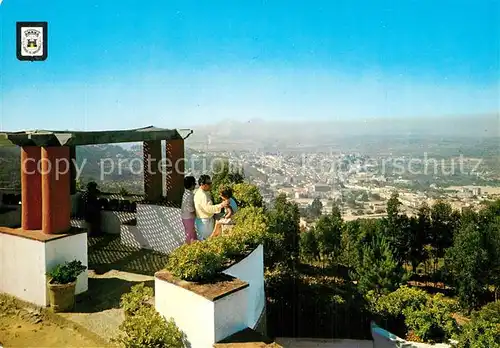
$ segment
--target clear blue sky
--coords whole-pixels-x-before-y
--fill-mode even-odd
[[[500,0],[464,0],[322,1],[234,0],[230,1],[112,0],[4,0],[0,7],[0,127],[4,130],[44,128],[59,129],[112,129],[155,125],[165,127],[183,127],[229,119],[324,119],[380,117],[410,117],[499,112],[500,36]],[[15,21],[49,21],[49,59],[44,62],[19,62],[15,57]]]

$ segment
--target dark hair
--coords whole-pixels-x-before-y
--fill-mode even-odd
[[[220,195],[224,198],[228,199],[232,198],[232,193],[233,193],[231,188],[229,187],[222,187],[220,190]]]
[[[192,176],[186,176],[184,179],[184,188],[186,189],[190,189],[195,186],[196,186],[196,179]]]
[[[211,179],[209,175],[204,174],[200,176],[198,182],[199,186],[206,185],[204,184],[211,183]]]

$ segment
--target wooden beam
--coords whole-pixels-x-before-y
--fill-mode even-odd
[[[75,146],[119,143],[138,142],[183,139],[176,129],[167,129],[149,127],[135,130],[101,131],[88,132],[56,131],[21,132],[11,133],[0,133],[0,146],[9,145],[13,144],[19,146],[38,146],[42,147],[61,146]]]

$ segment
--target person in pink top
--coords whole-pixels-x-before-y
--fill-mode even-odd
[[[197,239],[196,235],[195,226],[195,217],[196,219],[194,200],[194,190],[196,187],[196,179],[192,176],[186,176],[184,179],[184,184],[185,190],[183,196],[181,208],[182,220],[184,226],[186,238],[186,243],[190,244]]]

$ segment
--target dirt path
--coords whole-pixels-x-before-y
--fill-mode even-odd
[[[0,294],[0,345],[5,348],[12,347],[91,347],[111,347],[110,345],[92,333],[65,320],[56,315],[43,310],[37,309],[6,296]]]

